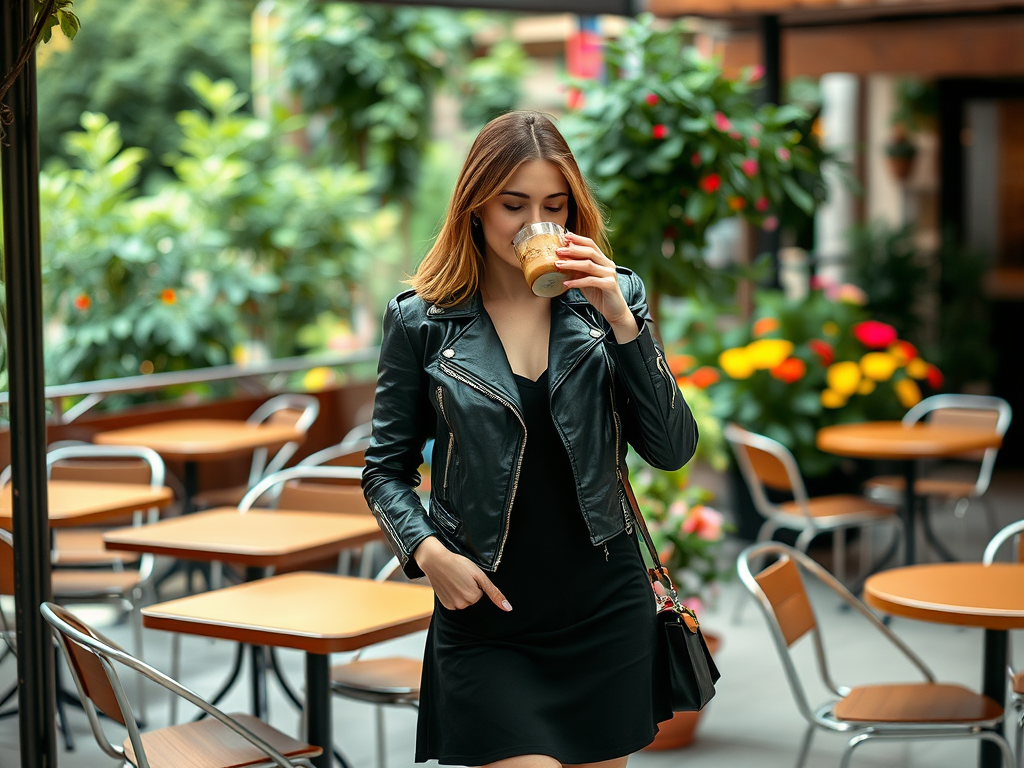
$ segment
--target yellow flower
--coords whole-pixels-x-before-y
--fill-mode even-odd
[[[832,389],[826,389],[822,391],[820,398],[824,408],[837,409],[842,407],[846,404],[848,397]]]
[[[928,370],[927,363],[919,357],[908,362],[906,369],[907,374],[912,378],[922,380],[926,378]]]
[[[774,368],[790,356],[793,350],[793,343],[787,340],[775,339],[760,339],[747,345],[748,358],[752,367],[756,370],[766,370]]]
[[[856,392],[861,380],[861,373],[859,365],[851,361],[836,362],[828,368],[826,374],[827,383],[830,388],[844,397],[848,397]]]
[[[857,393],[860,395],[870,395],[876,388],[876,382],[868,378],[864,378],[861,382],[858,388]]]
[[[311,391],[321,391],[334,383],[335,378],[335,374],[330,368],[322,367],[314,368],[307,372],[303,379],[303,384],[306,390]]]
[[[733,379],[745,379],[750,377],[754,373],[754,368],[750,360],[747,352],[747,348],[730,348],[721,353],[719,359],[719,365],[728,376]]]
[[[823,333],[827,336],[837,336],[840,330],[838,324],[833,321],[828,321],[823,324]]]
[[[861,358],[860,365],[862,371],[865,376],[879,382],[886,381],[891,378],[893,374],[900,365],[896,357],[886,352],[871,352],[866,354]]]
[[[920,401],[922,397],[920,389],[916,382],[909,378],[905,378],[896,382],[895,387],[896,395],[902,406],[908,409],[916,405]]]

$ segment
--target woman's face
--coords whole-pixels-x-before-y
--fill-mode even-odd
[[[477,212],[480,218],[485,240],[487,260],[498,259],[519,269],[520,265],[512,245],[512,240],[521,228],[528,224],[547,221],[565,226],[567,221],[569,185],[557,165],[545,160],[530,160],[522,163],[498,194],[484,204]]]

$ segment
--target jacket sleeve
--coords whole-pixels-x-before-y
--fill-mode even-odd
[[[652,331],[653,322],[648,307],[643,282],[634,273],[628,273],[629,285],[624,294],[640,330],[638,337],[625,344],[610,343],[611,352],[617,363],[618,384],[626,392],[626,406],[621,408],[626,439],[643,459],[656,468],[672,471],[681,468],[693,455],[699,438],[696,423],[669,369],[662,350],[655,341]]]
[[[397,299],[392,299],[385,313],[372,421],[372,437],[365,455],[365,468],[361,479],[364,496],[407,576],[417,578],[424,575],[411,555],[422,540],[436,533],[415,491],[420,482],[418,469],[422,462],[422,451],[435,417],[427,399],[426,374],[410,340]]]

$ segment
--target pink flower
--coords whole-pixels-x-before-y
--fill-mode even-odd
[[[788,162],[791,158],[791,154],[788,149],[783,147],[777,150],[777,155],[780,161],[784,162]]]
[[[764,76],[766,71],[764,66],[760,64],[754,66],[751,70],[749,78],[749,82],[753,83],[761,80]]]
[[[748,158],[741,162],[741,169],[746,176],[751,177],[757,175],[759,168],[759,164],[757,160],[752,158]]]
[[[731,131],[728,136],[734,140],[738,141],[742,139],[742,134],[737,131]]]
[[[655,124],[652,129],[652,135],[654,139],[664,139],[668,132],[668,130],[666,126],[662,124]]]
[[[703,612],[703,605],[701,600],[697,597],[689,597],[681,600],[681,604],[687,608],[695,614],[699,614]]]
[[[654,93],[648,93],[645,98],[646,103],[650,106],[656,106],[659,102],[659,96]]]
[[[836,293],[835,299],[844,303],[860,306],[866,305],[868,301],[868,296],[862,289],[855,285],[847,283],[840,286]]]
[[[755,203],[755,209],[759,212],[764,212],[768,210],[769,206],[769,200],[765,197],[760,197]]]
[[[766,217],[762,225],[762,229],[767,232],[772,232],[778,229],[779,223],[777,216],[771,215]]]
[[[749,144],[751,148],[756,149],[759,147],[759,139],[756,137],[751,137],[749,140]]]
[[[704,541],[718,541],[722,536],[722,527],[724,519],[721,513],[709,507],[700,505],[691,508],[682,526],[683,531],[690,534],[694,534]]]
[[[869,320],[856,324],[853,328],[854,335],[864,346],[873,349],[884,349],[892,345],[898,338],[897,332],[893,326],[877,321]]]
[[[731,121],[721,112],[716,112],[714,118],[716,128],[723,133],[731,130],[732,126]]]

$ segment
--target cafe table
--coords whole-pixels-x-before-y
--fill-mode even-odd
[[[904,525],[904,565],[916,564],[916,497],[915,488],[917,460],[947,458],[982,449],[997,448],[1001,445],[1001,437],[992,430],[933,425],[923,421],[909,426],[896,421],[841,424],[823,428],[817,432],[817,447],[823,452],[850,458],[892,460],[901,463],[905,480],[904,499],[901,511]]]
[[[311,761],[319,768],[331,766],[333,736],[329,654],[354,650],[428,628],[433,608],[433,592],[429,587],[406,583],[382,582],[332,574],[294,572],[153,605],[142,610],[145,627],[223,639],[254,645],[302,650],[305,654],[307,742],[323,747],[324,753]]]
[[[47,482],[49,528],[62,528],[95,525],[141,510],[169,505],[173,500],[173,494],[170,488],[128,483],[94,482],[56,479]],[[0,493],[0,528],[12,530],[12,485],[8,483]]]
[[[271,510],[251,509],[243,513],[233,507],[223,507],[163,520],[155,524],[114,530],[104,534],[105,548],[112,550],[168,555],[180,560],[236,563],[246,566],[246,582],[261,578],[267,568],[293,568],[381,538],[382,534],[374,518],[366,515],[290,510]],[[251,657],[253,670],[251,694],[253,715],[266,718],[265,664],[261,646],[252,646]],[[244,657],[244,648],[240,645],[227,681],[211,700],[216,705],[239,678]],[[284,680],[271,653],[271,666],[286,694],[300,707],[301,703]]]
[[[1024,564],[995,563],[988,565],[977,563],[939,563],[900,567],[869,576],[864,585],[864,599],[867,605],[883,613],[927,622],[984,629],[984,648],[982,692],[1004,707],[1006,703],[1008,648],[1008,630],[1024,628]],[[979,765],[983,768],[1000,768],[1002,759],[998,746],[986,742],[981,745]]]

